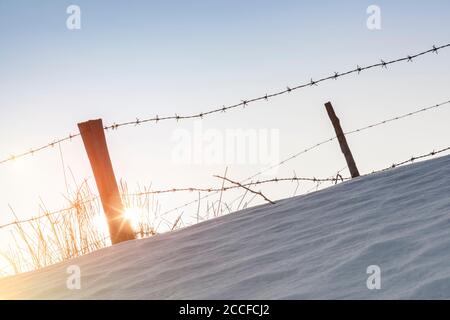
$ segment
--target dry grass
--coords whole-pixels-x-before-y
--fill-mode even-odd
[[[56,212],[49,212],[41,203],[41,218],[29,221],[25,224],[15,224],[14,228],[10,231],[10,235],[13,240],[8,252],[2,254],[16,274],[17,273],[37,269],[62,261],[70,259],[104,247],[110,244],[107,235],[101,232],[95,225],[96,219],[100,218],[100,204],[98,199],[91,191],[87,183],[83,183],[76,193],[68,199],[69,205],[67,209]],[[12,213],[18,219],[13,209],[11,208]]]
[[[92,191],[86,181],[73,193],[66,198],[68,203],[67,209],[49,213],[44,204],[40,205],[40,217],[23,224],[15,224],[9,232],[12,240],[8,251],[0,254],[8,264],[10,269],[16,274],[34,270],[83,255],[111,245],[100,200]],[[162,225],[167,232],[187,226],[184,221],[184,211],[169,219],[163,213],[161,216],[161,204],[154,194],[135,195],[147,192],[149,188],[140,189],[130,195],[126,182],[120,181],[120,188],[123,203],[125,208],[134,208],[139,216],[136,223],[133,227],[138,239],[146,238],[157,234]],[[246,199],[248,192],[243,193],[228,203],[224,202],[222,194],[218,195],[219,199],[202,203],[199,192],[199,200],[192,211],[196,211],[195,216],[189,217],[193,224],[247,207],[255,198]],[[12,214],[18,219],[13,209],[11,207]],[[103,224],[103,228],[99,226]]]

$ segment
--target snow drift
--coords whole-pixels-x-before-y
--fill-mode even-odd
[[[131,241],[37,271],[0,279],[0,298],[93,299],[349,299],[387,299],[450,298],[450,156],[439,158],[352,180],[318,192],[279,201],[274,205],[265,205],[251,208],[212,220],[178,231],[156,236],[148,239]],[[81,290],[68,290],[66,286],[67,275],[66,270],[69,265],[81,266]],[[366,283],[369,275],[365,272],[370,264],[381,267],[381,290],[368,290]]]

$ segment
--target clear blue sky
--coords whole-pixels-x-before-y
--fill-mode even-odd
[[[100,117],[108,124],[138,118],[198,112],[281,89],[338,71],[399,57],[450,42],[450,1],[116,1],[15,1],[0,0],[0,159],[24,151],[76,131],[77,122]],[[411,64],[405,63],[330,82],[223,115],[212,116],[202,122],[204,129],[216,129],[223,133],[227,129],[278,129],[280,134],[280,159],[334,134],[322,103],[332,101],[345,129],[351,129],[395,115],[450,99],[450,49],[435,55],[428,55]],[[107,136],[117,177],[126,179],[131,187],[153,183],[154,188],[219,185],[212,175],[222,173],[226,165],[178,165],[171,162],[171,154],[174,148],[173,133],[178,127],[193,131],[194,121],[178,123],[171,122],[122,129]],[[450,107],[348,138],[361,172],[368,172],[419,153],[448,145]],[[0,224],[12,220],[7,204],[12,205],[21,218],[36,214],[40,197],[51,210],[63,206],[65,188],[60,156],[56,147],[17,162],[0,166]],[[345,165],[337,144],[331,144],[286,165],[276,173],[280,176],[290,176],[294,169],[299,176],[328,176]],[[66,168],[70,167],[77,181],[90,177],[91,173],[81,140],[61,145]],[[81,30],[68,30],[66,9],[71,3],[81,7]],[[367,30],[367,7],[373,3],[381,8],[381,30]],[[259,165],[231,165],[228,175],[239,180],[259,170]],[[293,185],[265,189],[274,199],[292,194]],[[178,202],[197,197],[193,195],[180,195],[162,203],[166,210]]]

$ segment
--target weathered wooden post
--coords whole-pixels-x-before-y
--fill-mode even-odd
[[[341,150],[344,155],[352,178],[358,177],[360,175],[353,157],[350,149],[348,145],[343,131],[341,127],[339,119],[336,115],[331,102],[326,102],[325,106],[329,117],[335,130],[337,138],[339,142]]]
[[[107,219],[111,240],[113,244],[128,240],[135,239],[134,233],[130,224],[125,218],[123,214],[124,210],[109,154],[105,136],[103,124],[101,119],[93,120],[77,124],[92,168],[92,169],[105,214]]]

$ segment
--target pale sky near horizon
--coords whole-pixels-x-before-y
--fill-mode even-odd
[[[78,122],[101,117],[106,124],[163,115],[196,113],[293,86],[337,72],[408,55],[450,42],[450,1],[444,1],[178,1],[0,1],[0,160],[76,132]],[[384,69],[379,68],[295,92],[223,114],[213,115],[201,121],[202,132],[213,129],[224,135],[227,129],[277,130],[279,137],[279,160],[334,135],[323,105],[327,100],[332,102],[344,128],[348,130],[450,99],[450,48],[435,54],[426,55],[411,63],[400,63]],[[176,164],[171,157],[176,144],[174,134],[181,128],[193,133],[198,121],[171,121],[126,128],[106,134],[117,178],[127,180],[131,190],[138,184],[160,188],[221,185],[212,175],[222,173],[227,164]],[[450,110],[448,106],[349,137],[349,142],[361,172],[368,172],[421,153],[448,146]],[[15,162],[0,164],[0,225],[13,220],[8,204],[23,218],[36,214],[41,199],[51,211],[64,206],[65,182],[58,148],[53,148]],[[291,176],[294,169],[298,176],[330,176],[345,165],[338,144],[332,143],[284,165],[275,175]],[[81,138],[61,145],[67,176],[70,168],[77,183],[92,176]],[[261,165],[230,164],[227,173],[239,181],[261,169]],[[81,9],[81,30],[68,30],[66,7],[76,3]],[[381,30],[369,30],[366,25],[368,5],[377,4],[381,10]],[[266,187],[265,192],[274,199],[291,196],[294,185]],[[176,194],[162,202],[164,209],[197,198],[196,194]]]

